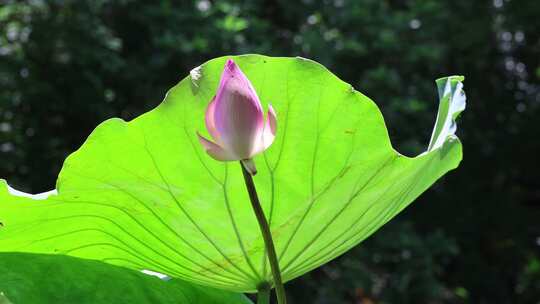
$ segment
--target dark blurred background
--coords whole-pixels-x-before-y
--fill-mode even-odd
[[[21,190],[38,192],[52,189],[64,158],[79,147],[95,126],[105,119],[118,116],[129,120],[159,104],[167,90],[188,74],[191,69],[212,58],[229,54],[258,53],[276,56],[304,56],[318,61],[377,102],[386,118],[393,144],[404,154],[414,155],[423,151],[427,145],[437,108],[435,78],[453,74],[466,75],[467,108],[459,122],[458,133],[464,144],[464,160],[459,169],[448,174],[404,212],[361,245],[331,263],[286,285],[294,303],[540,303],[540,88],[540,1],[495,0],[483,1],[398,0],[208,1],[53,0],[15,1],[0,0],[0,176]]]

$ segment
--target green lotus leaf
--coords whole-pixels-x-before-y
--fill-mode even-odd
[[[252,303],[243,295],[195,285],[176,279],[166,281],[132,270],[96,261],[60,255],[49,255],[25,253],[0,253],[0,288],[5,294],[3,300],[0,292],[0,304],[48,303],[63,304],[122,304],[150,303],[173,304],[246,304]]]
[[[203,112],[216,90],[226,57],[212,60],[193,70],[190,75],[169,91],[163,103],[153,110],[129,122],[111,118],[98,126],[81,148],[66,159],[57,182],[57,192],[31,196],[13,190],[5,183],[0,189],[0,251],[14,251],[63,254],[102,261],[138,270],[148,269],[196,283],[234,291],[253,292],[261,282],[272,281],[258,225],[250,205],[239,164],[218,162],[209,157],[197,141],[196,131],[206,135]],[[261,201],[271,227],[284,280],[289,281],[337,257],[369,236],[402,210],[446,172],[457,167],[462,157],[461,145],[455,134],[455,118],[464,108],[465,100],[460,77],[454,76],[438,80],[441,102],[435,129],[427,151],[414,158],[403,156],[392,148],[382,115],[374,102],[339,79],[320,64],[301,58],[275,58],[255,55],[233,57],[252,82],[266,110],[269,102],[277,112],[278,126],[276,141],[264,154],[255,157],[258,173],[254,178]]]

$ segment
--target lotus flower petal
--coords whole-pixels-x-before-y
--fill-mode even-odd
[[[260,153],[269,147],[274,140],[277,123],[275,112],[269,105],[268,118],[265,122],[261,103],[251,83],[241,70],[232,60],[228,60],[224,68],[216,95],[208,105],[205,116],[206,128],[216,143],[211,142],[199,135],[199,139],[211,157],[221,161],[238,160],[249,160],[256,154]],[[256,172],[254,163],[245,161],[244,164],[251,164],[245,167],[251,172]]]
[[[262,149],[256,153],[258,153],[263,151],[267,149],[273,142],[275,138],[277,127],[277,121],[275,112],[272,106],[271,105],[267,106],[269,107],[262,137],[261,148]]]
[[[197,134],[200,142],[204,147],[207,153],[213,158],[220,161],[228,161],[237,160],[238,158],[234,155],[231,154],[227,151],[217,144],[205,138],[199,134]]]
[[[214,97],[209,104],[206,111],[205,117],[205,121],[206,127],[208,131],[213,138],[217,143],[220,143],[219,133],[217,131],[215,125],[214,112],[215,114],[215,106],[216,102],[215,101],[215,97]]]

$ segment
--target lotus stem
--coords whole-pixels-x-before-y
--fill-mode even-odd
[[[242,170],[245,182],[253,209],[259,225],[264,241],[273,278],[273,283],[276,293],[278,304],[286,304],[286,296],[281,277],[278,260],[270,229],[259,200],[252,176],[246,169],[242,163],[240,163]]]
[[[257,300],[257,304],[270,304],[270,294],[271,288],[269,284],[265,283],[262,283],[258,288]]]

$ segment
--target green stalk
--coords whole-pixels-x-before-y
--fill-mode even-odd
[[[270,285],[266,284],[261,284],[258,289],[257,300],[257,304],[270,304],[270,293],[271,289]]]
[[[278,304],[286,304],[286,296],[282,281],[277,257],[270,229],[259,200],[251,174],[247,171],[242,163],[240,163],[242,170],[245,182],[253,209],[255,214],[264,240],[270,266],[273,278],[273,282],[276,292]]]

